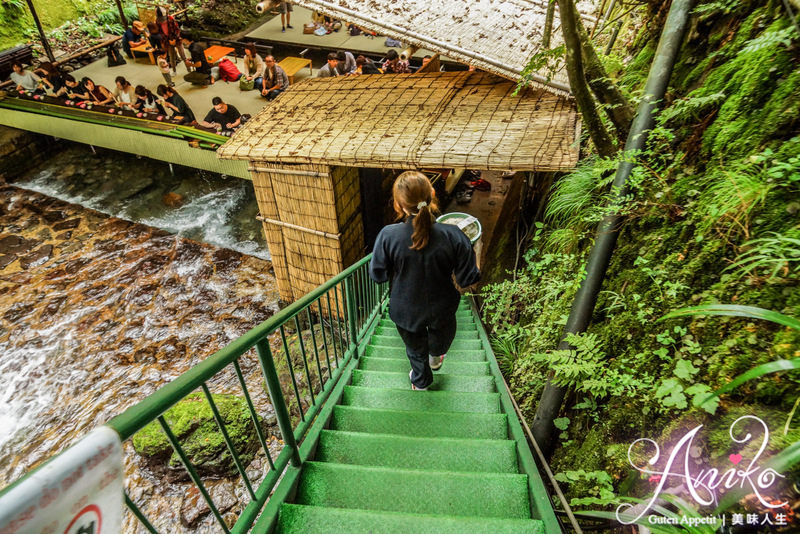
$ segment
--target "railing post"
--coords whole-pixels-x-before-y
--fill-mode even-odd
[[[355,346],[357,343],[357,329],[355,313],[356,306],[355,305],[355,297],[351,278],[349,275],[344,281],[345,294],[348,319],[348,325],[351,343]],[[358,358],[358,351],[354,350],[354,358]]]
[[[262,368],[279,427],[285,446],[290,447],[291,453],[290,462],[293,467],[300,467],[301,463],[297,444],[294,435],[291,422],[271,353],[268,343],[263,339],[256,343],[256,349]]]

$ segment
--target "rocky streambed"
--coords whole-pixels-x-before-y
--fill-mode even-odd
[[[268,260],[194,241],[7,184],[0,184],[0,428],[0,489],[101,424],[162,386],[274,313],[278,308],[278,296]],[[185,483],[167,484],[127,443],[126,486],[133,500],[144,504],[147,513],[166,532],[218,532],[196,491]],[[251,353],[242,357],[241,366],[274,453],[282,447],[256,359]],[[231,520],[245,494],[242,484],[231,478],[207,482]],[[232,369],[208,383],[214,394],[242,395]],[[255,456],[247,469],[254,483],[261,479],[268,468],[262,453]],[[129,516],[125,532],[145,531]]]

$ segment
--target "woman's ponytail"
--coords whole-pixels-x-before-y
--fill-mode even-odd
[[[434,202],[435,198],[432,185],[425,175],[417,171],[408,171],[401,174],[394,183],[393,190],[394,207],[399,219],[403,218],[408,215],[414,215],[412,241],[411,250],[422,250],[428,245],[432,227],[435,221],[434,214],[435,207]]]
[[[428,244],[430,238],[430,234],[434,219],[431,209],[427,202],[420,202],[420,205],[424,204],[417,213],[413,223],[414,231],[412,235],[412,244],[411,249],[416,250],[424,249]]]

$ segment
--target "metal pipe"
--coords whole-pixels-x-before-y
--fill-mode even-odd
[[[35,8],[33,4],[32,0],[26,0],[30,11],[36,25],[43,46],[46,54],[50,62],[55,62],[55,58],[42,26]]]
[[[663,99],[676,59],[681,47],[688,23],[692,0],[674,0],[670,9],[647,80],[645,90],[629,133],[624,150],[628,154],[634,154],[645,147],[647,133],[654,125],[653,113],[658,103]],[[573,347],[564,340],[568,334],[584,333],[588,325],[616,243],[623,216],[619,214],[611,214],[603,218],[597,229],[595,243],[591,250],[586,269],[586,275],[574,300],[564,331],[564,337],[558,346],[558,350],[568,350]],[[555,430],[553,423],[561,408],[567,388],[553,384],[552,374],[545,387],[538,405],[533,424],[534,437],[547,453],[552,452]],[[616,192],[610,205],[620,202],[629,192],[626,182],[634,167],[633,158],[623,158],[618,167],[611,190]]]

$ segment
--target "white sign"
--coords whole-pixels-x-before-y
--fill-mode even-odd
[[[0,534],[116,534],[121,532],[123,509],[123,481],[122,448],[119,437],[113,429],[99,426],[80,441],[57,456],[0,496]]]

